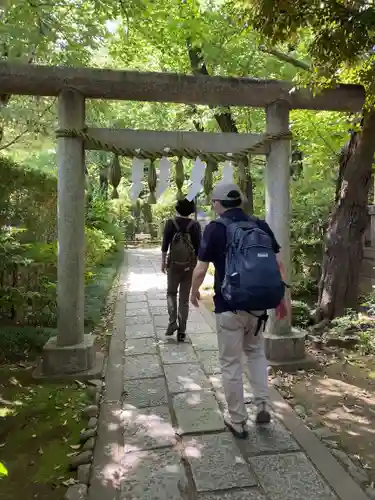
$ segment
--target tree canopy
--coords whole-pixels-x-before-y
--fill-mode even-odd
[[[239,17],[248,20],[251,24],[264,38],[269,45],[276,46],[280,44],[290,50],[303,47],[311,63],[311,73],[304,76],[308,81],[322,85],[330,85],[335,82],[350,83],[359,83],[365,85],[370,104],[373,100],[375,76],[374,70],[375,54],[375,7],[374,2],[363,0],[248,0],[247,1],[235,2]]]

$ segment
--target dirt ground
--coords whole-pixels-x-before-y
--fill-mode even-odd
[[[326,355],[322,361],[322,353],[317,351],[311,353],[320,358],[323,365],[321,371],[280,376],[281,382],[279,389],[306,422],[312,428],[324,425],[337,434],[340,447],[347,453],[358,460],[367,471],[371,481],[375,483],[375,356],[363,356],[353,353],[346,353],[341,360],[336,355]]]
[[[310,428],[325,426],[337,435],[339,447],[350,456],[358,460],[365,469],[369,476],[371,481],[375,483],[375,356],[364,356],[354,352],[339,350],[321,351],[308,346],[309,351],[320,362],[321,370],[317,371],[303,372],[293,375],[279,373],[271,380]],[[202,302],[209,310],[213,310],[212,298],[209,291],[204,291],[202,295]]]

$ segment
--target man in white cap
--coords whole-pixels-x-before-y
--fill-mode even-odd
[[[211,261],[215,268],[214,298],[220,361],[225,395],[229,411],[225,416],[225,423],[235,436],[244,439],[248,437],[247,421],[248,415],[244,401],[242,359],[244,352],[246,357],[250,380],[254,393],[257,408],[256,424],[268,424],[271,418],[268,406],[268,384],[267,363],[264,350],[263,330],[267,318],[266,309],[276,308],[277,318],[287,314],[284,301],[284,272],[278,256],[280,248],[271,229],[265,221],[247,215],[242,209],[242,196],[237,184],[219,184],[212,193],[212,205],[219,218],[209,223],[204,232],[198,256],[198,263],[194,272],[191,293],[191,303],[198,307],[199,291]]]

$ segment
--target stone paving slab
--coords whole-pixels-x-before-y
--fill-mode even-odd
[[[168,337],[165,335],[166,331],[166,328],[163,328],[159,327],[157,328],[156,329],[156,335],[159,341],[162,341],[162,343],[176,343],[176,335],[172,336],[173,337]]]
[[[245,458],[266,453],[272,453],[294,451],[299,451],[300,447],[287,430],[277,419],[273,418],[273,419],[270,425],[260,426],[255,424],[255,409],[251,408],[250,412],[248,407],[249,418],[248,422],[249,434],[249,438],[246,440],[238,440],[238,445]]]
[[[209,351],[218,351],[218,340],[216,334],[195,333],[197,334],[190,334],[190,340],[192,344],[196,350]]]
[[[137,308],[133,308],[133,309],[126,308],[126,315],[125,315],[127,318],[134,317],[142,316],[147,317],[148,320],[151,320],[151,316],[148,307],[141,307]]]
[[[197,351],[198,357],[203,366],[206,373],[210,375],[220,374],[221,370],[218,353],[217,351]]]
[[[214,388],[217,399],[226,407],[226,403],[225,396],[223,386],[221,373],[217,374],[209,375],[209,379]],[[254,396],[253,391],[249,382],[245,376],[243,379],[244,383],[244,394],[245,404],[249,404],[254,400]]]
[[[304,498],[311,500],[333,500],[337,498],[320,476],[314,467],[304,453],[291,453],[249,458],[249,460],[267,496],[271,500],[300,500]]]
[[[191,344],[189,336],[186,336],[185,339],[184,343],[181,344],[177,342],[177,332],[175,332],[173,336],[166,336],[166,328],[164,327],[157,327],[156,330],[156,335],[158,339],[159,343],[159,345],[162,344],[178,345]]]
[[[141,450],[147,450],[176,445],[176,437],[175,432],[172,426],[169,408],[167,405],[145,408],[137,408],[126,403],[123,408],[122,415],[123,434],[125,443],[124,450],[125,453]]]
[[[183,437],[184,453],[191,467],[195,484],[198,492],[203,492],[253,486],[257,485],[257,481],[248,464],[241,455],[230,433],[225,431],[225,433],[217,434],[204,435],[191,438]]]
[[[137,339],[135,338],[142,338],[151,337],[155,336],[155,330],[153,324],[142,324],[140,325],[136,325],[126,326],[125,331],[126,329],[126,336],[129,340],[131,338]]]
[[[158,300],[165,300],[166,298],[166,292],[164,291],[158,290],[160,291],[148,291],[147,293],[148,299],[153,300],[151,301]]]
[[[169,449],[163,450],[141,451],[126,454],[123,459],[122,463],[124,470],[124,477],[121,486],[120,500],[177,500],[181,498],[180,490],[185,487],[186,479],[177,451]]]
[[[128,380],[125,385],[125,403],[133,405],[139,408],[150,407],[167,404],[168,398],[166,385],[164,377],[159,378],[145,379]]]
[[[186,334],[201,333],[213,333],[213,329],[208,325],[208,323],[204,320],[200,322],[194,322],[188,321],[187,324]]]
[[[211,391],[200,391],[178,394],[173,397],[173,407],[177,418],[179,435],[208,432],[221,431],[225,429],[224,421],[217,402]]]
[[[126,340],[125,347],[125,355],[128,356],[138,355],[145,354],[156,354],[157,350],[157,342],[155,338],[138,338],[134,339],[130,339]]]
[[[267,500],[263,493],[257,488],[251,488],[253,489],[248,489],[240,491],[238,490],[234,490],[223,493],[206,493],[198,495],[197,500]]]
[[[167,302],[166,297],[162,299],[150,299],[149,301],[149,305],[152,307],[150,308],[157,307],[167,307]],[[165,308],[164,311],[166,310]]]
[[[155,355],[141,355],[137,356],[132,356],[126,357],[124,369],[124,380],[131,379],[139,379],[146,378],[159,377],[163,376],[163,372],[159,358],[159,356]],[[126,381],[125,383],[125,390],[126,388]]]
[[[204,318],[201,313],[194,308],[194,309],[189,311],[188,320],[191,323],[205,322]]]
[[[158,306],[150,306],[150,308],[152,315],[165,315],[167,310],[167,303],[165,300],[165,304]]]
[[[148,303],[147,301],[143,301],[141,302],[128,302],[126,305],[126,312],[133,310],[142,309],[148,308]]]
[[[168,338],[166,343],[160,344],[160,352],[163,364],[188,363],[198,363],[199,361],[196,353],[191,345],[187,343],[168,342]],[[164,336],[165,339],[165,333]]]
[[[199,364],[186,364],[180,364],[164,365],[165,374],[168,388],[171,394],[173,394],[191,391],[200,391],[204,389],[210,389],[210,384],[208,379]]]
[[[158,328],[165,328],[167,327],[169,323],[169,319],[168,315],[164,314],[165,315],[156,315],[152,318],[154,318],[154,323],[157,329]]]
[[[136,317],[126,317],[125,321],[125,325],[126,327],[136,325],[142,325],[147,324],[151,325],[152,323],[152,318],[149,316],[140,316]]]
[[[129,303],[135,303],[146,302],[147,300],[147,298],[145,294],[143,293],[138,293],[136,294],[131,292],[127,292],[126,295],[126,301]]]

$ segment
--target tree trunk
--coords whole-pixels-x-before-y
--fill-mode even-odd
[[[187,44],[188,53],[193,74],[198,75],[204,75],[209,76],[209,74],[204,58],[203,54],[200,48],[192,45],[191,40],[187,40],[186,44]],[[219,111],[217,107],[210,105],[210,109],[217,110],[214,114],[215,119],[221,131],[224,132],[238,133],[238,130],[232,114],[229,107],[224,107]],[[245,191],[244,193],[247,199],[244,205],[245,212],[252,216],[253,210],[253,183],[249,167],[248,169],[249,162],[246,158],[247,181]],[[201,126],[198,122],[193,121],[195,126],[198,131],[203,131]]]
[[[367,204],[371,182],[372,168],[375,150],[375,109],[364,116],[361,132],[353,132],[349,142],[343,150],[340,160],[339,181],[340,185],[336,192],[336,203],[331,215],[326,235],[321,277],[319,287],[319,298],[317,312],[317,321],[330,320],[345,313],[345,309],[357,307],[360,268],[363,256],[363,236],[369,221]]]

